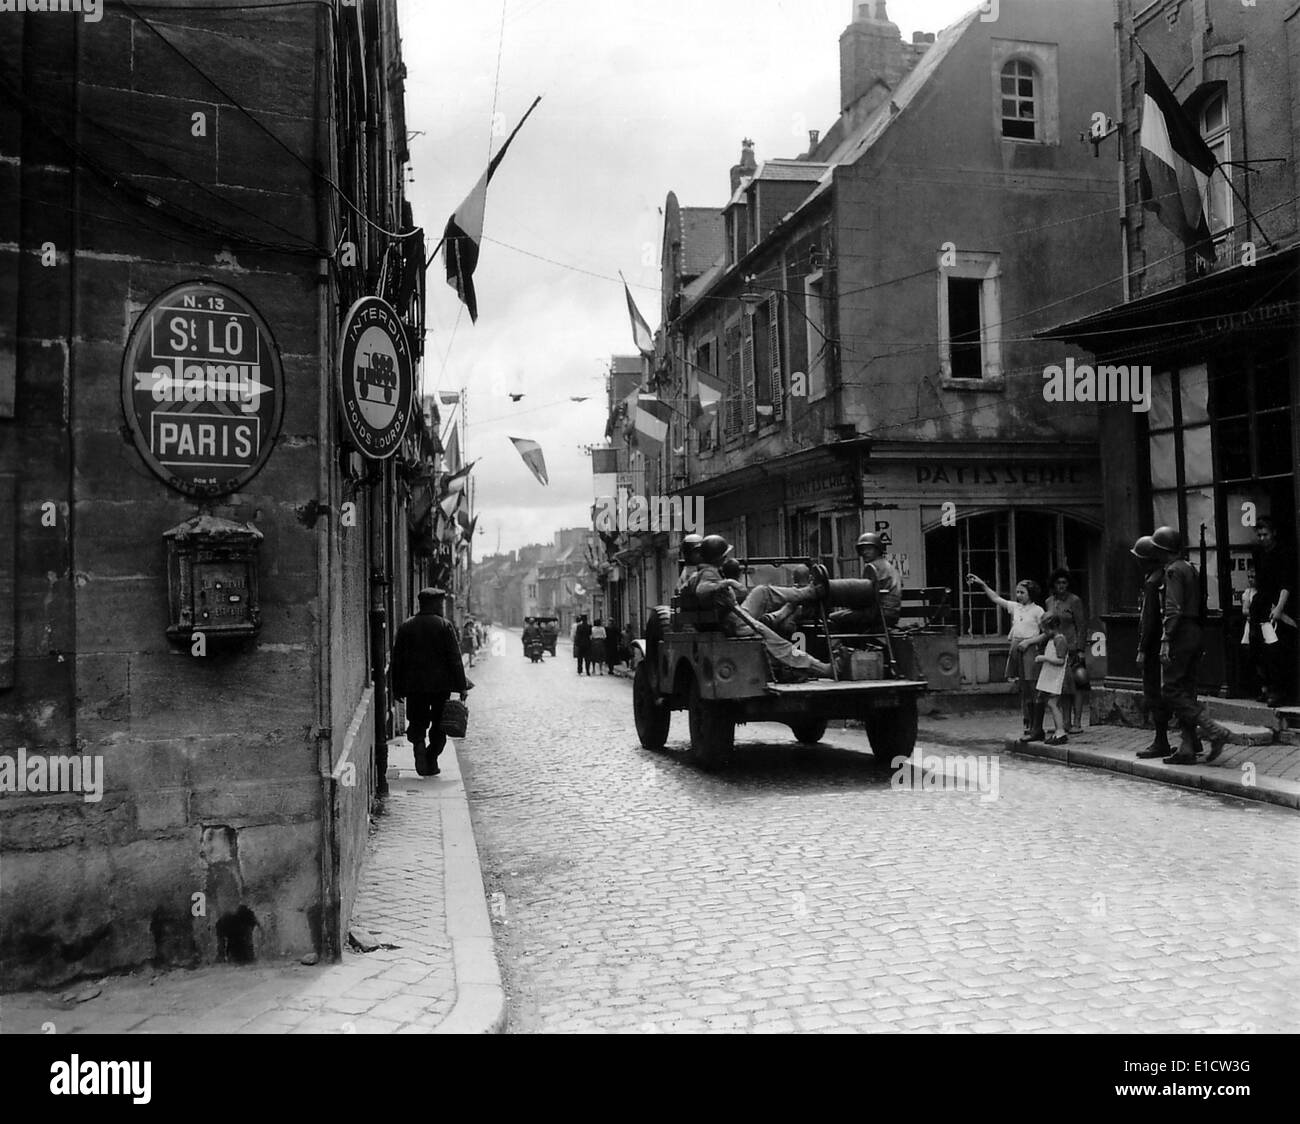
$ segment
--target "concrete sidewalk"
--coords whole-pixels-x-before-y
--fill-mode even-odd
[[[1137,759],[1136,754],[1152,742],[1152,730],[1135,727],[1106,725],[1088,725],[1082,734],[1070,735],[1066,745],[1054,746],[1039,742],[1021,743],[1012,733],[1021,720],[1018,712],[921,717],[918,730],[919,741],[976,748],[999,743],[1005,752],[1053,760],[1063,764],[1106,769],[1144,779],[1300,809],[1300,748],[1281,744],[1228,744],[1219,759],[1212,765],[1166,765],[1159,759]],[[1256,739],[1246,726],[1236,728],[1234,737]]]
[[[389,743],[389,794],[369,843],[350,929],[373,951],[346,950],[339,964],[268,964],[138,973],[76,983],[56,991],[0,995],[0,1033],[485,1033],[504,1029],[505,1002],[466,795],[453,741],[440,757],[441,775],[422,779],[415,773],[411,745],[403,738]]]

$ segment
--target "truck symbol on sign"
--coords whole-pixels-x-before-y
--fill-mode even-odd
[[[357,378],[360,397],[365,399],[378,398],[378,394],[371,396],[370,387],[383,390],[383,401],[391,404],[397,384],[397,374],[392,356],[382,352],[373,351],[368,354],[369,366],[359,365],[357,369]]]

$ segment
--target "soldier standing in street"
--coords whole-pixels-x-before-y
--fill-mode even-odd
[[[407,700],[408,737],[414,749],[417,772],[423,776],[439,774],[437,758],[445,747],[446,737],[442,730],[443,709],[451,694],[457,692],[464,701],[471,686],[466,677],[455,627],[443,617],[445,590],[431,587],[418,592],[419,612],[399,626],[394,639],[391,670],[394,697]]]
[[[1162,527],[1153,532],[1151,539],[1163,564],[1162,609],[1162,626],[1158,657],[1163,673],[1162,702],[1177,721],[1182,735],[1179,748],[1174,754],[1163,759],[1166,764],[1196,764],[1196,738],[1198,730],[1208,738],[1212,746],[1206,762],[1216,760],[1231,735],[1227,729],[1209,717],[1206,708],[1197,699],[1197,672],[1202,651],[1200,615],[1200,583],[1196,572],[1182,556],[1182,535],[1173,527]]]
[[[1150,745],[1136,754],[1140,758],[1163,758],[1173,753],[1168,738],[1169,714],[1162,695],[1162,666],[1159,658],[1162,634],[1162,600],[1165,559],[1150,535],[1144,535],[1137,540],[1130,552],[1143,565],[1145,572],[1140,604],[1137,663],[1142,673],[1144,701],[1155,730],[1155,738]]]

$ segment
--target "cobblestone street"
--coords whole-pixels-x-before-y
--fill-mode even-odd
[[[783,725],[740,726],[735,764],[720,775],[703,774],[684,762],[685,714],[674,714],[667,752],[648,754],[636,743],[628,680],[578,677],[566,643],[540,666],[521,658],[518,636],[506,633],[502,653],[475,670],[474,732],[461,753],[510,1005],[510,1031],[808,1031],[841,1029],[918,1031],[1293,1032],[1300,1027],[1300,914],[1295,873],[1300,831],[1292,811],[1002,755],[996,800],[971,792],[899,791],[871,764],[861,731],[832,731],[819,748],[800,748]]]

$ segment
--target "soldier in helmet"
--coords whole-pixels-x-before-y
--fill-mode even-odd
[[[1161,605],[1165,559],[1151,536],[1145,535],[1137,539],[1130,553],[1142,566],[1144,573],[1140,602],[1137,664],[1142,673],[1144,702],[1156,732],[1152,744],[1137,753],[1138,758],[1164,758],[1173,752],[1168,739],[1170,716],[1162,695],[1162,670],[1159,654],[1162,632],[1162,612]]]
[[[700,560],[700,550],[703,543],[703,536],[691,532],[684,537],[680,549],[679,560],[680,570],[674,591],[679,594],[690,582],[698,568]]]
[[[878,532],[866,532],[859,536],[856,546],[862,565],[862,578],[874,588],[874,603],[864,608],[846,609],[830,614],[830,624],[841,631],[876,632],[896,626],[901,616],[901,579],[897,571],[884,556],[884,538]]]
[[[1161,628],[1157,653],[1162,672],[1161,696],[1164,707],[1177,720],[1182,736],[1178,751],[1162,760],[1167,764],[1194,764],[1196,760],[1196,739],[1198,731],[1209,739],[1212,747],[1206,761],[1216,760],[1231,735],[1227,729],[1209,717],[1206,708],[1197,700],[1197,672],[1202,651],[1200,616],[1200,583],[1195,570],[1181,556],[1183,536],[1173,527],[1162,527],[1151,533],[1151,542],[1162,566],[1161,605]]]
[[[756,636],[762,639],[770,656],[783,666],[825,677],[831,675],[830,665],[799,649],[766,624],[747,612],[738,602],[738,594],[745,590],[740,581],[724,576],[723,567],[727,556],[733,549],[721,535],[707,535],[700,547],[701,561],[690,590],[701,606],[715,606],[721,611],[724,629],[732,636]]]

